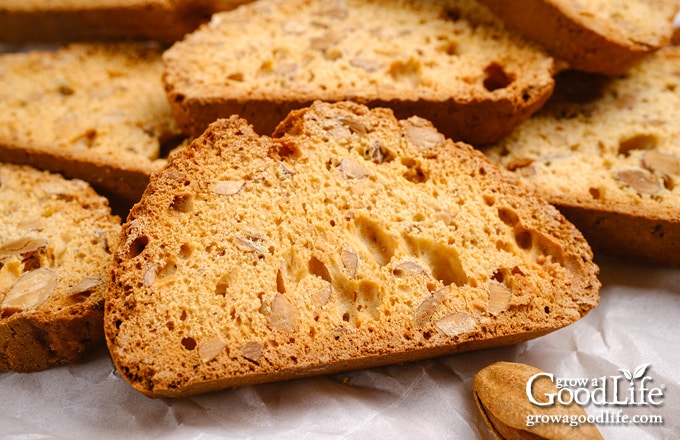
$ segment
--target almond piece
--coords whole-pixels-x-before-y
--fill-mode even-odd
[[[424,268],[415,262],[411,261],[405,261],[398,264],[393,268],[392,273],[396,276],[413,276],[418,275],[427,274]]]
[[[642,158],[642,165],[647,169],[653,172],[656,172],[664,176],[680,175],[680,158],[675,156],[654,150],[652,150],[645,152]]]
[[[263,345],[258,342],[250,341],[243,345],[240,350],[241,355],[245,358],[253,362],[257,363],[261,359],[263,351]]]
[[[349,128],[351,132],[357,134],[361,136],[365,136],[368,131],[364,124],[357,120],[346,116],[337,117],[338,121],[342,123]]]
[[[414,313],[414,322],[417,327],[421,328],[427,326],[436,310],[443,301],[447,295],[447,288],[443,288],[434,292],[421,303],[416,309]]]
[[[618,181],[632,188],[641,194],[654,194],[658,192],[663,188],[658,178],[657,178],[647,171],[640,169],[634,169],[630,170],[626,170],[618,171],[615,176]]]
[[[260,256],[264,254],[258,245],[252,240],[246,238],[240,237],[235,237],[234,242],[237,248],[242,251],[247,252],[257,252]]]
[[[341,254],[341,260],[350,277],[354,278],[356,275],[359,263],[358,256],[353,252],[349,250],[343,250]]]
[[[26,237],[4,243],[0,248],[0,262],[12,256],[17,255],[25,257],[48,246],[48,240],[41,238],[30,238]]]
[[[435,129],[428,124],[423,120],[414,117],[402,122],[402,125],[406,139],[411,143],[422,150],[429,150],[435,147],[445,140],[445,137]]]
[[[71,295],[89,291],[105,283],[102,279],[95,277],[86,277],[78,283],[67,290],[66,294]]]
[[[54,270],[47,268],[40,268],[24,274],[15,282],[5,296],[0,306],[4,313],[12,313],[33,308],[38,306],[43,303],[55,292],[57,284],[57,274]]]
[[[154,284],[156,278],[157,270],[157,264],[151,264],[145,271],[143,275],[143,285],[147,287],[148,287]]]
[[[464,312],[456,312],[442,318],[436,322],[435,327],[447,336],[456,336],[472,332],[477,324],[477,319],[469,314]]]
[[[496,315],[503,311],[507,310],[512,296],[512,291],[504,285],[496,281],[492,280],[487,283],[487,291],[489,299],[488,302],[488,310],[491,315]]]
[[[229,196],[237,194],[245,185],[245,181],[241,180],[236,180],[234,181],[228,180],[226,181],[221,181],[212,186],[212,192],[213,192],[219,195]]]
[[[298,311],[295,305],[291,303],[289,299],[284,294],[277,294],[273,299],[271,304],[270,319],[270,326],[273,330],[293,333],[297,327]]]
[[[370,174],[368,170],[354,161],[347,159],[342,159],[340,163],[339,168],[347,179],[359,179],[368,177]]]
[[[226,345],[226,341],[222,338],[218,336],[200,343],[198,346],[198,353],[200,358],[202,362],[207,363],[215,358],[225,349]]]
[[[312,295],[312,303],[315,307],[315,308],[319,309],[326,305],[330,299],[332,292],[332,288],[329,282],[327,285],[315,291]]]

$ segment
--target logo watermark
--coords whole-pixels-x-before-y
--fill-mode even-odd
[[[622,374],[589,378],[557,377],[551,373],[541,372],[530,377],[526,384],[526,395],[531,403],[542,410],[540,414],[527,415],[526,426],[533,426],[540,423],[561,423],[573,426],[586,423],[595,424],[663,424],[663,416],[646,414],[630,415],[625,413],[623,408],[656,408],[662,405],[665,395],[665,385],[655,385],[652,377],[647,374],[651,364],[645,363],[631,370],[623,369],[617,370]],[[598,415],[568,416],[548,413],[550,408],[558,405],[567,406],[577,404],[584,407],[593,405],[601,410]],[[550,392],[540,391],[536,384],[540,380],[549,380],[553,385]]]

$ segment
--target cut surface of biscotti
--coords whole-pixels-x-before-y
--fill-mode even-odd
[[[591,245],[601,252],[638,258],[661,263],[680,264],[680,185],[680,46],[668,46],[653,54],[623,76],[613,79],[568,72],[558,79],[557,91],[547,106],[496,146],[485,151],[490,159],[515,173],[520,179],[549,201],[560,207],[585,235]]]
[[[161,47],[154,44],[121,43],[117,44],[73,44],[54,51],[39,51],[3,54],[0,59],[0,161],[26,164],[88,181],[101,193],[135,203],[146,187],[150,174],[164,165],[168,151],[180,144],[183,136],[170,111],[162,85]]]
[[[120,230],[120,218],[111,215],[107,199],[97,194],[85,181],[71,180],[29,167],[0,163],[0,295],[0,369],[26,372],[42,370],[57,364],[73,363],[104,343],[103,327],[104,300],[112,258],[111,254]]]
[[[510,32],[482,6],[470,0],[438,1],[382,0],[330,2],[318,0],[265,0],[248,4],[231,11],[215,14],[210,22],[189,35],[164,53],[164,82],[175,117],[187,133],[197,137],[214,119],[238,114],[248,120],[259,134],[269,135],[290,110],[306,106],[315,100],[329,101],[353,100],[367,105],[392,108],[400,118],[418,115],[431,121],[449,138],[480,144],[497,140],[543,104],[552,91],[554,62],[540,47]]]
[[[590,1],[568,0],[530,0],[520,3],[507,0],[478,0],[484,4],[510,27],[543,44],[554,57],[567,61],[572,69],[608,75],[620,75],[646,56],[667,44],[673,34],[672,17],[680,8],[677,0],[644,0],[620,1],[602,0]]]
[[[178,40],[208,20],[213,12],[231,9],[247,0],[106,0],[102,1],[80,0],[4,0],[0,6],[0,42],[22,43],[136,39],[172,42]]]
[[[347,103],[319,103],[293,113],[281,123],[273,138],[257,135],[245,121],[235,116],[217,121],[189,147],[177,153],[165,169],[153,177],[149,187],[124,224],[114,262],[105,312],[105,331],[110,352],[118,371],[138,390],[151,397],[174,397],[236,386],[368,367],[520,342],[573,323],[597,305],[599,285],[590,249],[578,231],[553,208],[502,175],[483,155],[468,145],[447,140],[428,122],[418,117],[398,121],[390,110]]]

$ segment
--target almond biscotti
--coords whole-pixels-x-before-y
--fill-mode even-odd
[[[272,138],[258,135],[239,117],[214,122],[202,136],[174,155],[166,168],[154,175],[141,201],[132,209],[118,242],[105,311],[105,332],[112,359],[123,377],[142,393],[154,397],[175,397],[224,388],[400,362],[513,343],[537,337],[577,321],[598,303],[598,269],[581,234],[554,209],[509,178],[472,147],[445,139],[429,122],[417,117],[397,121],[390,110],[349,103],[319,103],[292,113],[281,123]]]
[[[543,44],[555,57],[567,61],[572,69],[609,75],[620,75],[646,56],[667,44],[673,35],[672,17],[680,8],[677,0],[640,0],[622,1],[600,0],[593,1],[559,0],[531,0],[520,3],[507,0],[478,0],[488,7],[510,27]]]
[[[331,102],[346,100],[392,108],[401,119],[415,114],[432,121],[446,136],[476,144],[488,143],[501,137],[542,105],[552,92],[554,60],[536,45],[510,32],[482,6],[471,0],[372,0],[366,1],[264,0],[245,5],[232,11],[215,14],[210,22],[171,47],[164,55],[165,68],[164,81],[174,115],[184,130],[196,137],[215,119],[237,114],[247,119],[259,134],[269,134],[290,110],[306,106],[316,99]]]
[[[537,114],[496,146],[485,151],[490,159],[516,174],[522,181],[562,210],[580,229],[596,251],[664,264],[680,265],[680,160],[680,46],[669,46],[652,55],[623,76],[611,79],[571,72],[558,80],[558,87],[552,100]]]
[[[120,200],[130,205],[138,200],[147,184],[150,174],[164,165],[169,151],[181,143],[184,138],[170,111],[162,85],[161,47],[154,44],[121,43],[117,44],[73,44],[54,51],[0,54],[0,161],[26,164],[88,181],[102,193]]]
[[[0,42],[20,43],[35,42],[54,42],[131,39],[173,42],[180,39],[186,34],[208,20],[213,12],[232,9],[248,0],[101,0],[97,1],[85,0],[3,0],[0,6]]]
[[[102,323],[104,311],[104,300],[112,258],[111,254],[120,230],[120,219],[110,213],[108,201],[94,192],[86,182],[78,180],[68,180],[59,175],[40,171],[30,167],[0,163],[0,287],[0,370],[26,372],[42,370],[54,365],[75,362],[104,343]]]

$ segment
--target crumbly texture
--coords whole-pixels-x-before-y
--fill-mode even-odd
[[[524,0],[520,8],[516,2],[505,0],[479,0],[502,19],[508,26],[541,43],[557,58],[567,61],[572,69],[608,75],[620,75],[647,55],[661,48],[670,40],[673,33],[672,17],[680,8],[677,0],[643,0],[621,1],[600,0],[590,1],[568,0]]]
[[[147,184],[151,173],[165,165],[168,151],[182,143],[184,138],[170,111],[161,81],[161,47],[155,44],[122,43],[118,44],[73,44],[54,51],[38,51],[3,54],[0,60],[0,160],[13,163],[26,164],[88,181],[101,193],[125,201],[130,205],[138,200]]]
[[[504,135],[544,103],[553,89],[554,60],[537,46],[510,32],[482,6],[470,0],[382,0],[330,2],[319,0],[264,0],[245,5],[233,11],[215,14],[210,22],[191,34],[164,53],[165,70],[164,82],[175,117],[187,133],[197,137],[213,120],[237,114],[251,122],[258,133],[268,135],[292,109],[308,106],[314,100],[333,102],[350,99],[368,105],[392,108],[400,119],[416,114],[431,121],[448,137],[474,144],[489,143]]]
[[[485,151],[492,161],[512,171],[526,184],[562,210],[582,231],[592,246],[599,252],[673,265],[680,264],[680,156],[680,46],[669,46],[652,55],[625,75],[614,79],[570,72],[558,78],[556,93],[546,107],[496,146]]]
[[[332,104],[317,102],[309,108],[290,113],[271,138],[257,135],[241,118],[218,120],[190,146],[173,156],[167,168],[153,177],[148,189],[125,222],[114,261],[105,312],[105,330],[110,353],[120,373],[137,389],[150,397],[175,397],[230,387],[362,368],[520,342],[573,323],[597,305],[599,284],[590,249],[580,233],[552,207],[515,183],[471,146],[446,140],[428,121],[415,117],[398,121],[387,108],[372,109],[348,102]]]
[[[120,218],[111,215],[107,200],[99,195],[84,181],[64,179],[61,175],[44,172],[28,167],[0,163],[0,306],[0,369],[26,372],[42,370],[54,365],[79,361],[83,356],[104,343],[103,327],[104,300],[112,258],[111,254],[120,230]]]
[[[248,0],[106,0],[102,1],[80,0],[4,0],[0,6],[0,42],[22,43],[33,42],[60,42],[133,39],[172,42],[178,40],[208,20],[213,12],[232,9]]]

